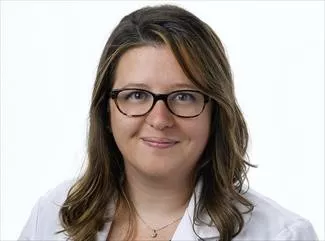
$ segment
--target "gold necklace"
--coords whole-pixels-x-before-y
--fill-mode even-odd
[[[151,227],[151,226],[144,221],[137,211],[136,209],[135,211],[136,213],[139,218],[148,228],[152,230],[151,238],[152,236],[152,238],[156,238],[158,235],[158,231],[159,231],[171,225],[180,220],[183,216],[180,217],[165,225],[161,227],[156,229]]]

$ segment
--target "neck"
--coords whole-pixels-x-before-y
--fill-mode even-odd
[[[136,210],[141,217],[147,220],[153,220],[159,217],[167,219],[174,219],[183,215],[193,190],[192,179],[190,178],[181,178],[180,176],[160,178],[156,177],[145,177],[136,173],[126,172],[126,190]]]

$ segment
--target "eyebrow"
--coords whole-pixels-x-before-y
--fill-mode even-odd
[[[138,88],[150,90],[151,89],[149,85],[142,83],[129,83],[120,88]],[[174,83],[176,84],[172,84],[168,87],[171,89],[179,88],[183,88],[188,89],[188,88],[193,89],[197,89],[193,84],[181,83]]]

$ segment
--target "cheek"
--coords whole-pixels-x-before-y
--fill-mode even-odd
[[[111,127],[115,140],[118,145],[123,144],[127,138],[132,137],[136,134],[139,128],[140,124],[140,118],[130,118],[119,112],[117,108],[114,103],[110,103],[110,121]]]
[[[209,136],[210,128],[210,121],[204,121],[194,124],[191,125],[186,128],[187,130],[188,135],[192,142],[194,142],[199,146],[205,146]]]
[[[203,113],[202,113],[196,121],[191,122],[189,126],[185,127],[190,137],[197,142],[198,142],[198,145],[205,145],[208,139],[210,133],[211,119],[211,110],[208,105],[206,109]]]

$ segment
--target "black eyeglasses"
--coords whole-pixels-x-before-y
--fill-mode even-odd
[[[200,115],[203,111],[207,102],[209,102],[210,98],[204,94],[199,91],[195,90],[179,90],[171,92],[167,94],[155,94],[149,91],[141,89],[133,88],[127,88],[123,89],[114,89],[110,92],[109,96],[113,99],[119,111],[123,114],[127,116],[134,117],[138,117],[143,116],[150,112],[153,108],[157,101],[162,100],[165,104],[170,112],[175,115],[179,117],[188,118],[192,118]]]

